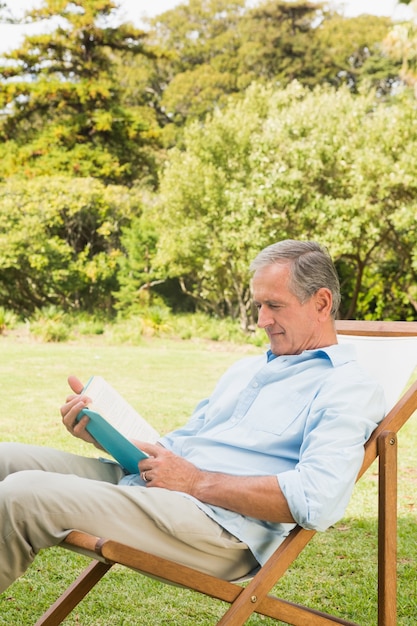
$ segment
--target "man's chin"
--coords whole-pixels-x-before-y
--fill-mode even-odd
[[[270,341],[270,349],[271,351],[275,356],[279,356],[285,353],[284,351],[284,347],[283,342],[274,340]]]

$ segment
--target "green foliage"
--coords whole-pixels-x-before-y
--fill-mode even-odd
[[[385,50],[392,59],[401,64],[400,75],[402,79],[407,84],[413,87],[416,94],[417,76],[417,53],[416,49],[417,41],[417,25],[415,19],[408,22],[394,24],[383,43]],[[413,1],[414,12],[416,15],[417,5]]]
[[[94,336],[104,334],[109,321],[96,315],[92,315],[88,316],[84,314],[69,312],[63,310],[54,305],[50,305],[41,309],[36,310],[30,318],[26,322],[26,326],[29,331],[29,337],[41,342],[50,343],[56,343],[65,342],[78,339],[83,336]]]
[[[54,32],[27,37],[20,48],[4,55],[7,62],[0,67],[0,75],[3,80],[0,103],[3,114],[0,124],[2,175],[7,176],[19,173],[29,177],[60,172],[74,176],[93,176],[110,183],[130,184],[137,178],[155,180],[155,166],[151,148],[155,143],[157,128],[149,123],[136,108],[126,108],[123,103],[123,94],[116,71],[118,67],[114,60],[114,54],[151,55],[145,46],[146,33],[126,24],[116,27],[106,26],[106,20],[114,11],[117,3],[110,1],[68,2],[64,0],[45,0],[41,7],[27,12],[30,20],[60,18]]]
[[[320,3],[269,0],[255,4],[241,0],[190,0],[148,22],[152,28],[148,33],[126,24],[112,26],[117,3],[110,0],[45,0],[40,7],[27,12],[26,22],[53,18],[51,33],[27,37],[20,48],[5,55],[0,70],[0,153],[3,181],[0,185],[0,306],[26,317],[53,304],[62,310],[93,311],[150,317],[158,310],[211,313],[215,320],[229,316],[247,330],[254,324],[250,301],[248,264],[263,245],[282,237],[317,238],[329,245],[342,280],[344,300],[342,317],[415,318],[417,307],[415,121],[414,101],[406,92],[391,102],[393,91],[401,85],[398,74],[412,58],[389,46],[389,19],[372,17],[344,18]],[[406,25],[402,41],[406,46],[412,43],[412,28]],[[313,86],[329,83],[341,91]],[[175,146],[170,152],[160,149],[162,137],[165,146]]]
[[[182,126],[187,119],[201,117],[225,101],[227,96],[236,91],[237,72],[236,55],[239,43],[238,25],[245,6],[245,0],[190,0],[151,20],[156,40],[162,48],[169,50],[169,56],[154,66],[153,82],[160,86],[159,91],[160,95],[159,108],[165,112],[165,119],[161,118],[162,123],[173,122]]]
[[[201,313],[192,313],[194,314],[179,315],[174,317],[172,327],[175,334],[183,340],[192,340],[197,338],[201,338],[217,342],[231,342],[242,345],[244,343],[251,344],[263,348],[266,344],[266,339],[264,331],[257,330],[249,334],[243,332],[237,321],[229,318],[224,319],[220,319]]]
[[[163,338],[177,341],[192,340],[196,343],[215,342],[228,342],[232,349],[233,345],[242,345],[263,347],[267,344],[264,331],[258,330],[249,334],[242,331],[237,321],[229,318],[219,319],[202,313],[184,314],[173,314],[168,307],[162,303],[142,308],[140,312],[120,313],[116,318],[98,314],[90,315],[63,310],[53,305],[37,310],[23,322],[11,314],[2,315],[3,311],[0,307],[0,324],[6,319],[7,326],[0,333],[12,337],[18,337],[44,343],[62,343],[84,339],[88,341],[101,336],[104,342],[110,345],[143,345],[149,338]]]
[[[312,85],[325,81],[335,86],[346,85],[351,91],[356,93],[371,88],[375,89],[380,96],[385,96],[391,94],[394,87],[400,83],[399,76],[401,68],[401,63],[387,55],[383,43],[392,25],[390,18],[362,15],[352,18],[342,17],[336,13],[321,23],[317,31],[317,36],[320,43],[318,47],[319,55],[315,57],[310,83]]]
[[[51,306],[35,313],[30,325],[31,334],[35,337],[40,339],[45,342],[62,342],[67,341],[70,336],[70,329],[65,314],[54,306]]]
[[[117,260],[120,255],[120,230],[138,210],[139,200],[137,193],[124,187],[106,186],[94,179],[75,179],[59,177],[39,177],[29,182],[11,178],[0,186],[0,304],[17,312],[26,315],[48,304],[54,304],[66,309],[99,309],[110,310],[112,304],[111,293],[116,287]]]
[[[393,83],[397,81],[401,64],[384,54],[380,44],[388,33],[391,23],[390,19],[371,16],[345,19],[322,4],[302,1],[268,0],[254,4],[240,0],[189,0],[151,20],[154,31],[153,39],[170,53],[153,66],[148,74],[154,96],[153,103],[158,110],[166,141],[176,141],[176,136],[169,127],[172,121],[181,128],[187,121],[204,118],[206,114],[225,106],[227,97],[233,94],[240,94],[253,82],[274,82],[284,87],[294,80],[311,87],[321,84],[346,85],[353,91],[357,91],[360,85],[375,86],[383,93],[390,93]],[[143,68],[143,59],[139,58],[137,66]]]
[[[199,305],[220,315],[239,316],[244,327],[251,323],[248,264],[260,248],[280,238],[315,238],[327,245],[336,261],[342,268],[345,303],[342,316],[394,317],[408,319],[415,315],[411,291],[416,282],[417,226],[415,220],[417,197],[415,162],[410,156],[416,149],[417,114],[413,102],[406,98],[395,103],[377,103],[373,94],[354,96],[347,90],[317,89],[312,92],[295,83],[284,90],[253,84],[243,100],[215,113],[205,126],[194,124],[186,130],[183,149],[173,149],[162,179],[158,217],[166,225],[159,240],[155,264],[164,267],[168,275],[181,277],[184,290],[193,295]],[[399,291],[404,295],[401,303],[396,298]]]
[[[330,18],[322,4],[300,0],[290,3],[283,0],[267,0],[257,4],[244,15],[240,23],[241,44],[238,51],[239,83],[240,89],[244,89],[255,81],[269,82],[273,80],[283,87],[293,80],[297,80],[303,84],[314,85],[321,81],[324,70],[319,67],[320,60],[323,69],[323,60],[327,60],[326,70],[335,68],[333,62],[329,62],[329,57],[324,56],[320,38],[318,25],[326,22]]]
[[[121,255],[118,260],[119,268],[118,276],[119,288],[114,294],[117,301],[116,308],[122,311],[131,313],[148,307],[155,299],[155,295],[151,288],[160,281],[150,274],[152,268],[151,261],[155,253],[157,238],[156,230],[152,225],[147,223],[146,218],[142,215],[133,219],[128,227],[122,228],[121,241],[125,254]]]
[[[0,335],[1,335],[14,328],[18,322],[18,319],[15,313],[9,310],[2,306],[0,306]]]

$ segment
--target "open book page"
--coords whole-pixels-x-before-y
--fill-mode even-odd
[[[101,416],[127,439],[141,440],[153,443],[159,438],[159,434],[115,389],[100,376],[93,376],[84,388],[83,393],[93,400],[89,403],[88,408]]]

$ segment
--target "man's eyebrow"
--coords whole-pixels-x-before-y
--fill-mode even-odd
[[[253,298],[253,303],[256,305],[265,304],[269,306],[283,306],[284,304],[285,303],[279,300],[270,300],[268,299],[261,302],[261,301],[254,299]]]

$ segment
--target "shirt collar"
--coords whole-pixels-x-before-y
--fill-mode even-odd
[[[298,355],[282,355],[287,359],[298,361],[307,360],[313,358],[328,358],[334,367],[342,365],[350,361],[356,360],[356,355],[354,346],[349,344],[334,344],[332,345],[312,350],[306,350]],[[280,357],[272,353],[271,349],[268,349],[266,354],[268,362]]]

